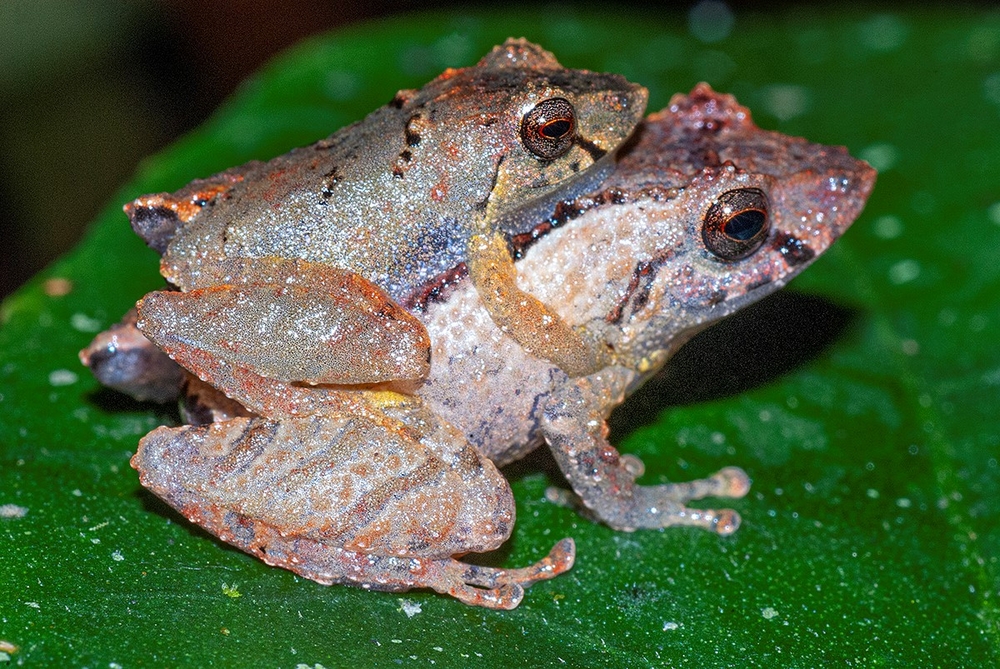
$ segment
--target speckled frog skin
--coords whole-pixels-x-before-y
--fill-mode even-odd
[[[223,362],[185,334],[188,318],[150,318],[160,324],[144,332],[198,379],[188,400],[214,423],[158,429],[143,438],[133,462],[143,484],[211,533],[266,561],[322,583],[348,583],[385,591],[427,586],[474,605],[511,609],[520,602],[526,586],[571,568],[575,550],[571,539],[560,540],[544,560],[522,569],[494,569],[465,564],[453,556],[494,549],[508,537],[515,516],[509,485],[495,468],[545,443],[552,452],[572,489],[550,495],[621,531],[687,524],[725,535],[736,530],[740,521],[734,510],[689,509],[687,501],[706,497],[739,498],[748,491],[749,478],[731,466],[703,480],[640,487],[641,461],[618,452],[607,440],[606,416],[697,331],[784,285],[840,236],[860,212],[874,183],[875,171],[843,150],[757,129],[745,107],[701,84],[688,96],[675,96],[668,108],[647,118],[604,182],[586,194],[568,196],[530,229],[513,238],[519,287],[556,308],[560,317],[601,344],[609,363],[591,374],[574,377],[497,327],[472,282],[446,267],[441,275],[453,277],[432,295],[396,305],[417,319],[430,340],[431,364],[427,377],[408,390],[395,385],[308,384],[267,377],[247,367]],[[155,301],[139,303],[140,321],[162,307]],[[401,319],[388,306],[373,321]],[[247,338],[232,333],[228,346],[244,346]]]
[[[523,40],[507,40],[473,67],[448,70],[419,90],[401,90],[389,104],[326,139],[263,163],[254,162],[193,183],[176,193],[146,196],[125,207],[137,232],[162,254],[161,274],[185,293],[225,285],[233,272],[290,275],[301,287],[324,283],[328,267],[351,272],[400,301],[434,289],[441,275],[460,264],[471,276],[492,316],[524,345],[577,375],[599,367],[599,351],[579,333],[566,326],[547,306],[518,291],[507,236],[531,226],[552,201],[591,190],[612,169],[612,155],[642,119],[648,92],[618,75],[563,68],[549,52]],[[426,355],[419,342],[407,347],[394,331],[392,357],[400,366],[372,368],[369,383],[425,374]],[[527,322],[550,323],[547,330],[520,328],[525,307],[514,303],[514,297],[535,309]],[[198,294],[208,310],[215,307],[221,296],[209,289]],[[311,300],[307,290],[283,296],[286,302]],[[360,369],[355,355],[347,382],[357,382]],[[391,344],[381,342],[373,349],[380,354]]]

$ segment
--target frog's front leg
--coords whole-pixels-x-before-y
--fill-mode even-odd
[[[601,394],[606,391],[599,375],[569,383],[554,394],[546,405],[542,420],[542,432],[573,491],[572,495],[556,493],[552,500],[579,504],[597,519],[618,530],[631,531],[640,528],[659,528],[671,526],[696,526],[725,536],[735,532],[741,522],[738,513],[730,509],[697,509],[684,506],[689,501],[708,497],[741,498],[749,491],[750,480],[744,471],[735,467],[724,468],[709,478],[683,483],[644,486],[634,482],[643,469],[636,459],[621,455],[607,440],[607,430]]]
[[[516,285],[516,269],[506,241],[502,234],[494,232],[472,236],[467,264],[470,277],[486,310],[494,323],[530,353],[554,363],[571,377],[586,376],[608,365],[608,354],[599,344],[588,340],[566,322],[551,308]]]
[[[194,360],[243,368],[262,377],[286,383],[325,384],[370,384],[394,381],[416,383],[428,375],[430,360],[430,341],[424,326],[373,284],[353,273],[317,263],[273,258],[231,260],[220,263],[198,288],[186,292],[164,291],[150,293],[138,303],[138,328],[163,350],[205,380],[209,372],[190,362]]]
[[[508,537],[514,521],[514,503],[507,482],[490,461],[480,456],[456,429],[422,412],[411,426],[383,415],[369,418],[343,414],[284,419],[238,418],[206,426],[157,429],[142,439],[132,463],[144,485],[191,520],[213,534],[272,565],[282,567],[323,584],[346,583],[380,591],[427,587],[453,596],[467,603],[494,608],[514,608],[528,585],[557,575],[573,566],[574,548],[570,539],[558,543],[549,556],[528,568],[507,570],[460,563],[452,556],[495,549]]]

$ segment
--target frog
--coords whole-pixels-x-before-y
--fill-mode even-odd
[[[634,140],[617,152],[613,169],[599,185],[582,194],[566,194],[529,229],[510,237],[518,287],[553,307],[570,327],[585,328],[604,349],[609,363],[586,376],[575,375],[529,349],[496,323],[469,274],[449,267],[421,289],[387,302],[375,317],[416,318],[430,342],[430,370],[418,385],[289,382],[214,355],[193,328],[217,318],[214,334],[236,348],[253,345],[222,309],[181,313],[165,304],[175,293],[154,292],[138,303],[138,326],[145,335],[194,377],[205,422],[158,428],[142,438],[132,462],[143,485],[211,534],[265,561],[317,582],[391,591],[428,588],[475,606],[511,610],[522,601],[526,588],[572,569],[576,552],[572,538],[563,538],[537,563],[514,569],[469,564],[461,556],[497,549],[509,536],[516,516],[511,491],[499,468],[544,445],[552,454],[570,487],[551,489],[546,496],[618,531],[687,527],[730,536],[743,522],[737,510],[690,504],[697,500],[742,498],[752,483],[745,470],[730,465],[695,481],[640,485],[645,466],[638,457],[620,453],[608,439],[607,416],[699,331],[781,288],[829,248],[860,214],[875,182],[875,170],[843,149],[760,129],[737,99],[700,84],[639,124]],[[350,301],[351,278],[328,276],[330,288]],[[274,268],[276,283],[301,276]],[[251,281],[234,271],[235,287]]]
[[[390,103],[327,138],[265,162],[252,162],[191,183],[177,192],[144,195],[124,207],[133,228],[161,256],[160,274],[189,301],[203,302],[202,309],[233,308],[232,275],[256,277],[240,293],[255,309],[241,315],[245,321],[256,321],[265,307],[278,319],[313,307],[329,327],[293,329],[305,357],[286,355],[254,359],[259,350],[213,348],[216,357],[255,367],[265,376],[318,383],[418,383],[428,372],[428,344],[421,325],[403,313],[370,318],[386,304],[383,294],[396,301],[460,263],[466,269],[495,322],[512,333],[526,347],[578,376],[603,365],[602,349],[576,329],[569,327],[551,308],[518,288],[508,240],[558,199],[593,188],[613,167],[612,156],[643,118],[648,92],[620,75],[563,68],[551,53],[523,39],[508,39],[471,67],[448,70],[418,90],[399,90]],[[344,280],[352,285],[349,299],[329,303],[322,289]],[[316,350],[332,354],[316,358]]]

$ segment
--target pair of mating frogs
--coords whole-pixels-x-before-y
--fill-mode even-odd
[[[146,295],[121,323],[99,336],[80,356],[103,382],[139,398],[166,400],[182,395],[188,426],[158,428],[143,438],[132,462],[145,486],[209,532],[253,555],[321,583],[349,583],[380,591],[428,587],[474,605],[513,609],[528,585],[571,568],[575,549],[571,539],[560,540],[544,560],[522,569],[499,569],[462,563],[454,556],[496,549],[512,531],[515,503],[498,468],[546,442],[572,488],[552,497],[579,506],[594,518],[622,531],[687,524],[728,535],[740,524],[735,511],[688,508],[689,499],[743,496],[750,484],[744,471],[729,467],[702,481],[644,486],[635,483],[643,464],[607,443],[608,413],[700,329],[782,286],[838,238],[860,212],[874,182],[874,170],[844,151],[757,129],[745,107],[703,85],[643,120],[647,91],[616,75],[565,69],[547,51],[522,40],[509,40],[471,68],[447,71],[418,91],[401,91],[387,106],[309,147],[193,182],[176,193],[144,196],[125,207],[135,231],[162,255],[161,272],[172,288]]]

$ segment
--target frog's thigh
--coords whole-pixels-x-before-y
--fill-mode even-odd
[[[95,377],[104,385],[125,393],[138,400],[151,400],[157,402],[166,402],[177,398],[184,371],[136,328],[136,309],[131,309],[117,324],[97,335],[87,348],[79,352],[81,363],[90,368]]]
[[[429,587],[475,604],[497,607],[515,607],[525,585],[564,571],[572,564],[572,546],[564,546],[536,566],[518,570],[495,570],[458,563],[450,555],[490,550],[500,545],[509,534],[514,518],[513,500],[506,479],[468,444],[437,453],[400,422],[337,415],[276,420],[240,418],[203,427],[160,428],[144,437],[132,462],[143,484],[195,522],[217,536],[268,562],[322,583],[351,583],[369,588],[401,590],[414,587]]]
[[[495,324],[512,337],[524,348],[535,356],[551,361],[572,377],[584,376],[600,369],[607,364],[603,350],[583,337],[550,308],[532,295],[521,290],[516,284],[516,269],[503,236],[497,233],[474,235],[470,242],[468,263],[469,275],[476,288],[480,298]]]
[[[293,285],[278,283],[225,284],[184,292],[151,292],[138,304],[140,330],[170,355],[188,359],[198,358],[240,366],[263,377],[284,382],[350,384],[421,380],[429,372],[430,344],[424,325],[380,292],[366,289],[372,285],[355,276],[332,289],[318,280],[313,286],[307,277],[297,277]]]
[[[634,483],[641,468],[619,453],[606,439],[607,430],[598,403],[587,379],[582,379],[558,391],[546,406],[542,421],[542,430],[555,458],[573,489],[574,496],[554,495],[555,501],[571,501],[579,504],[599,520],[616,529],[631,531],[640,528],[656,528],[679,525],[696,526],[724,535],[732,534],[741,523],[738,513],[730,509],[713,510],[688,508],[684,505],[688,500],[710,497],[741,498],[749,489],[749,478],[740,468],[728,467],[708,478],[684,483],[645,486]]]

